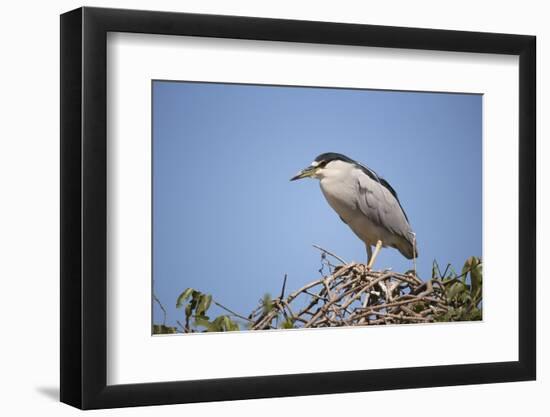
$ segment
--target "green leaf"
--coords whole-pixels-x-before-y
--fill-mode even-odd
[[[185,290],[178,296],[176,304],[176,308],[178,308],[182,307],[183,303],[189,298],[194,291],[194,289],[192,288],[188,288]]]
[[[265,293],[263,298],[262,301],[263,312],[264,314],[268,314],[273,308],[274,306],[271,295],[269,293]]]
[[[176,328],[163,325],[154,324],[153,326],[152,333],[155,334],[172,334],[176,333]]]
[[[457,296],[457,300],[459,303],[463,305],[470,304],[471,300],[471,297],[468,291],[466,291],[463,289]]]
[[[223,326],[226,331],[227,331],[231,330],[232,326],[232,322],[228,316],[223,316]]]
[[[457,275],[456,271],[455,270],[452,265],[449,264],[449,273],[448,277],[451,279],[454,279]]]
[[[471,293],[473,298],[476,299],[481,296],[482,288],[482,264],[480,259],[476,257],[476,264],[471,271]]]
[[[208,331],[231,331],[240,330],[238,324],[233,321],[230,317],[226,315],[224,315],[217,317],[211,324],[213,329]]]
[[[203,315],[207,311],[211,304],[212,300],[212,296],[208,294],[201,294],[198,300],[197,306],[195,312],[196,315]]]
[[[294,320],[291,320],[293,319],[289,317],[282,323],[281,328],[286,329],[290,329],[294,328]]]
[[[215,331],[215,326],[210,322],[206,316],[199,316],[195,317],[195,325],[204,327],[208,330],[206,331]]]
[[[471,256],[466,261],[462,269],[463,281],[464,283],[467,275],[469,272],[471,277],[473,275],[471,274],[475,274],[478,272],[475,272],[477,268],[481,264],[481,260],[477,257]]]
[[[473,308],[470,314],[469,320],[482,320],[482,311],[477,308]]]
[[[232,320],[230,320],[231,325],[229,329],[231,331],[236,331],[240,330],[239,325],[235,322]]]
[[[472,260],[473,257],[469,257],[464,264],[464,265],[462,269],[462,273],[465,277],[471,268],[471,264]]]
[[[447,296],[449,300],[453,300],[454,299],[458,296],[460,292],[464,291],[465,287],[463,286],[465,285],[460,282],[455,282],[455,283],[451,285],[447,292]]]

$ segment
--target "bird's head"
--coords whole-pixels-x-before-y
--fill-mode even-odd
[[[306,178],[311,178],[322,179],[329,170],[333,168],[341,168],[341,165],[347,165],[352,166],[357,163],[344,155],[336,153],[323,153],[315,158],[315,160],[307,167],[299,171],[295,176],[290,179],[290,181]],[[339,162],[339,164],[335,164],[332,162]]]

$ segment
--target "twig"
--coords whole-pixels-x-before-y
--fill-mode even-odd
[[[160,301],[154,293],[153,292],[153,297],[154,301],[156,301],[163,312],[163,326],[167,325],[166,324],[166,320],[167,314],[166,310]]]
[[[215,300],[211,300],[214,304],[228,312],[234,316],[246,321],[253,323],[255,321],[251,320],[253,319],[247,318],[235,312],[216,301]]]
[[[345,265],[348,263],[340,257],[325,249],[315,244],[312,245],[312,246],[317,249],[331,256],[336,259],[344,265]]]
[[[285,274],[284,277],[283,283],[281,291],[281,294],[279,298],[282,300],[284,298],[285,288],[287,280],[287,274]]]

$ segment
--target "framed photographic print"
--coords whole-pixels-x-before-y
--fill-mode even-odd
[[[81,8],[61,15],[61,401],[85,409],[531,380],[536,376],[535,327],[535,38],[531,36],[193,14],[93,8]]]

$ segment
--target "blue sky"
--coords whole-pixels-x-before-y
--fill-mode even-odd
[[[324,199],[317,180],[288,181],[294,174],[323,152],[339,152],[365,164],[387,180],[397,192],[417,237],[420,254],[417,263],[419,276],[429,278],[434,258],[443,267],[450,262],[458,271],[468,256],[482,256],[482,96],[477,95],[199,83],[153,81],[153,267],[154,291],[167,310],[170,325],[183,318],[183,311],[175,309],[176,298],[187,286],[212,294],[215,300],[245,315],[255,307],[265,292],[279,295],[284,275],[288,273],[287,292],[319,277],[320,255],[311,245],[316,243],[350,261],[366,262],[365,246],[339,218]],[[412,268],[412,262],[388,247],[377,259],[375,267],[405,271]],[[162,322],[162,313],[156,303],[153,308],[154,322]]]

